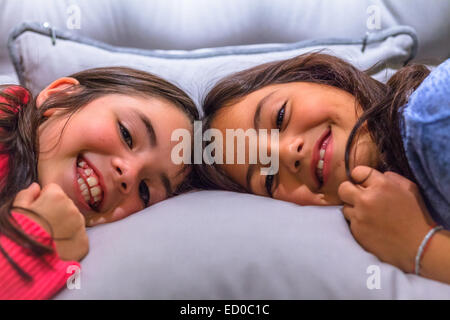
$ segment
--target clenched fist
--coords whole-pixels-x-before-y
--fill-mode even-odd
[[[413,272],[414,268],[415,255],[422,240],[434,222],[429,214],[423,199],[416,184],[402,176],[393,172],[386,172],[382,173],[372,168],[364,166],[358,166],[352,170],[352,177],[357,181],[361,181],[368,177],[366,181],[360,185],[355,185],[348,181],[343,182],[338,189],[339,196],[344,203],[343,214],[350,223],[351,232],[360,245],[368,251],[374,254],[383,261],[394,265],[406,272]]]
[[[89,242],[86,230],[84,217],[72,201],[66,194],[59,185],[53,183],[46,186],[41,190],[39,184],[33,183],[27,188],[19,192],[14,200],[13,207],[21,207],[39,213],[35,215],[23,210],[18,209],[14,209],[14,211],[24,215],[40,224],[53,237],[56,247],[57,253],[61,259],[66,261],[75,260],[79,261],[89,252]]]

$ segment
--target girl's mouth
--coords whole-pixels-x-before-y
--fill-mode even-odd
[[[316,166],[316,174],[318,178],[321,185],[323,185],[324,179],[324,175],[323,175],[325,156],[327,147],[329,140],[331,136],[331,132],[329,133],[325,139],[322,144],[319,148],[319,159]]]
[[[311,164],[312,165],[311,169],[316,178],[319,185],[320,190],[326,182],[327,182],[330,170],[330,163],[332,156],[331,143],[332,145],[332,133],[330,127],[326,132],[316,144],[313,155],[313,160]]]
[[[100,179],[95,171],[81,155],[77,159],[76,177],[79,189],[84,199],[91,209],[98,212],[104,197],[104,192],[100,182]]]

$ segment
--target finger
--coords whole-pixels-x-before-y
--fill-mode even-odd
[[[376,181],[384,178],[383,174],[377,170],[373,168],[366,166],[357,166],[352,170],[351,175],[354,180],[360,185],[364,187],[367,187],[371,185]]]
[[[404,189],[410,189],[415,183],[408,179],[396,173],[391,171],[388,171],[384,173],[385,178],[389,179],[392,182],[400,187]]]
[[[60,194],[64,193],[63,189],[58,184],[54,183],[50,183],[46,185],[45,185],[42,190],[45,193]]]
[[[74,260],[79,261],[86,256],[89,250],[89,239],[85,229],[83,230],[79,230],[70,241],[64,240],[55,240],[56,249],[61,260],[66,261],[70,261]]]
[[[21,206],[26,207],[30,205],[37,199],[40,194],[41,190],[39,184],[35,182],[32,183],[32,184],[25,189],[22,190],[16,195],[13,206]]]
[[[354,185],[349,181],[343,181],[345,182],[341,183],[338,189],[338,195],[343,202],[352,205],[354,205],[356,200],[359,196],[361,192],[363,192],[362,188],[358,185]]]
[[[355,213],[354,211],[354,207],[350,205],[346,204],[344,204],[344,205],[341,209],[341,211],[343,214],[346,220],[351,222],[351,221],[354,217]]]

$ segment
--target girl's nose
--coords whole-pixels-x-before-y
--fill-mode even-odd
[[[114,174],[114,180],[116,185],[121,192],[125,194],[129,194],[132,189],[134,184],[137,180],[137,174],[138,170],[136,162],[132,165],[126,161],[118,158],[113,160]]]
[[[296,174],[300,169],[302,159],[301,152],[303,145],[303,139],[299,137],[295,137],[295,138],[287,140],[288,138],[284,141],[280,141],[279,152],[280,160],[281,164],[287,168],[290,172]]]

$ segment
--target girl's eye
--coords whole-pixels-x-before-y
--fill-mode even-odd
[[[131,148],[133,147],[133,141],[131,135],[127,129],[119,122],[119,126],[121,134],[122,137],[126,144]]]
[[[150,201],[150,193],[147,185],[144,181],[140,181],[142,182],[139,185],[139,194],[143,202],[145,208],[149,206],[148,205]]]
[[[273,197],[272,193],[272,189],[273,183],[274,175],[267,175],[265,182],[265,186],[266,190],[270,197]]]
[[[279,110],[277,114],[276,121],[276,127],[280,130],[281,130],[283,123],[287,101],[286,101]],[[273,185],[274,175],[267,175],[265,182],[265,187],[270,197],[273,197],[272,190]]]
[[[287,102],[287,100],[280,109],[277,114],[276,123],[276,127],[281,130],[281,129],[283,122],[285,113],[285,109]]]

